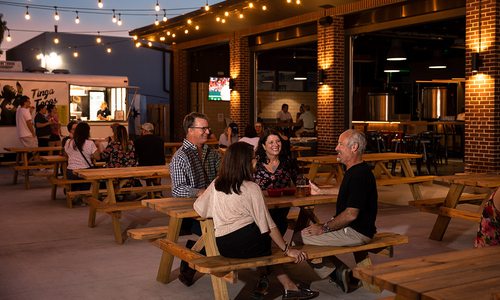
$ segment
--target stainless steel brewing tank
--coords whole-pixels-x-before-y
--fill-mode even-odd
[[[369,117],[369,121],[390,121],[390,118],[393,113],[394,107],[394,95],[387,93],[368,93]]]
[[[422,117],[425,121],[425,119],[437,119],[447,115],[447,87],[425,87],[421,89],[422,112]]]

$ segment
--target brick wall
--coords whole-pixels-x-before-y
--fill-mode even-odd
[[[345,129],[344,104],[344,35],[343,17],[333,17],[333,23],[330,25],[323,26],[318,23],[318,70],[323,69],[326,75],[326,79],[323,85],[318,84],[317,109],[318,153],[327,154],[334,152],[338,137]]]
[[[466,78],[465,101],[465,172],[500,172],[500,93],[500,51],[499,46],[500,12],[499,3],[494,0],[468,0],[466,7]],[[479,51],[483,64],[478,73],[472,73],[471,56]],[[479,26],[481,20],[481,38]],[[478,15],[481,10],[481,16]]]
[[[242,37],[237,34],[234,34],[229,43],[230,47],[230,77],[234,80],[235,86],[231,93],[230,110],[230,116],[232,120],[238,124],[239,128],[244,128],[247,124],[251,122],[250,117],[250,82],[251,78],[250,71],[250,50],[248,44],[248,37]],[[243,130],[240,130],[240,136],[242,136]]]

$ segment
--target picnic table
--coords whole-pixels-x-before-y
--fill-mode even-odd
[[[130,178],[141,178],[145,179],[150,178],[166,177],[170,174],[168,168],[164,165],[156,166],[129,167],[119,168],[103,168],[74,170],[73,172],[82,178],[91,181],[92,185],[91,190],[91,196],[87,201],[89,205],[88,227],[95,227],[96,212],[103,212],[111,215],[115,240],[119,245],[124,242],[120,225],[120,220],[122,211],[138,209],[143,207],[139,201],[116,202],[116,193],[129,192],[146,192],[150,193],[150,198],[154,197],[153,192],[161,191],[171,187],[168,185],[149,186],[137,187],[121,187],[119,183],[115,185],[115,181],[126,180]],[[100,190],[99,188],[101,179],[106,181],[106,190]],[[106,194],[106,198],[100,202],[99,198],[99,194]]]
[[[440,207],[436,208],[430,208],[422,207],[421,210],[438,214],[437,218],[429,238],[435,240],[441,241],[446,231],[452,217],[456,218],[460,218],[477,222],[480,220],[480,211],[481,207],[477,205],[477,212],[473,212],[457,209],[457,205],[461,202],[461,198],[463,198],[463,192],[466,186],[491,189],[495,189],[500,187],[500,175],[496,174],[488,174],[470,173],[468,174],[462,174],[436,177],[434,181],[449,183],[450,185],[449,190]],[[484,195],[480,198],[484,199],[488,197],[490,193]]]
[[[437,299],[452,299],[456,300],[481,299],[500,299],[500,247],[492,246],[483,248],[455,251],[394,261],[366,267],[359,267],[354,269],[354,276],[362,280],[378,286],[396,294],[395,299],[420,299],[424,300]]]
[[[166,239],[171,242],[177,243],[181,227],[182,220],[185,218],[200,218],[193,206],[195,198],[162,198],[160,199],[152,199],[142,200],[142,205],[153,209],[169,216],[169,224]],[[336,203],[337,195],[318,195],[316,196],[299,197],[294,196],[270,197],[266,196],[265,201],[269,209],[273,208],[288,207],[300,207],[300,211],[298,219],[294,230],[298,230],[306,225],[308,220],[312,218],[316,222],[318,221],[312,212],[312,206],[321,204]],[[172,265],[175,254],[164,250],[160,263],[157,276],[157,280],[167,284],[170,280]],[[206,235],[204,230],[203,240],[209,256],[208,249],[217,249],[214,233]],[[205,219],[200,219],[203,228],[207,227],[214,227],[207,224]]]
[[[169,149],[169,153],[167,156],[167,160],[169,160],[181,146],[182,146],[183,142],[164,142],[164,147],[165,149]],[[219,142],[216,140],[210,140],[205,143],[206,144],[210,146],[215,146],[219,145]]]
[[[416,176],[410,163],[410,159],[417,159],[423,156],[420,154],[416,154],[389,152],[377,153],[363,154],[362,159],[366,162],[371,162],[375,164],[373,171],[377,180],[377,185],[380,186],[402,184],[408,184],[415,200],[423,199],[420,188],[420,183],[432,180],[436,176]],[[296,161],[309,164],[309,172],[307,176],[309,180],[314,181],[317,177],[319,168],[324,165],[328,165],[332,168],[327,178],[327,181],[335,177],[337,185],[343,181],[344,171],[342,165],[337,159],[337,155],[327,155],[325,156],[320,156],[298,157]],[[389,161],[398,161],[401,165],[402,172],[404,176],[394,176],[387,168],[385,163]]]
[[[44,168],[52,168],[53,164],[45,162],[40,160],[40,153],[46,152],[51,155],[55,151],[62,151],[62,146],[51,146],[49,147],[4,147],[5,150],[16,154],[16,159],[15,163],[13,167],[14,169],[13,184],[17,184],[17,182],[19,171],[24,171],[25,181],[25,188],[28,189],[30,188],[30,183],[29,179],[30,173],[29,171],[32,170]],[[30,160],[29,153],[33,155]]]

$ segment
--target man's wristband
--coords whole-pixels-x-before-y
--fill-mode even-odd
[[[325,233],[333,231],[334,230],[330,228],[328,224],[329,222],[333,220],[333,218],[323,224],[322,229],[323,233]]]

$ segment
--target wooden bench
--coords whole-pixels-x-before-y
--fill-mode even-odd
[[[445,207],[441,206],[442,207],[423,207],[422,206],[421,211],[426,212],[437,214],[441,216],[445,216],[453,218],[458,218],[479,223],[481,218],[481,214],[480,212],[476,212],[465,210],[454,208]]]
[[[413,200],[408,202],[409,205],[419,208],[426,207],[424,208],[435,207],[439,207],[443,205],[444,203],[445,197],[439,197],[435,198],[426,199],[418,200]],[[459,199],[459,203],[473,203],[480,202],[485,199],[489,195],[487,194],[462,194]]]
[[[114,204],[108,204],[91,197],[90,197],[85,200],[89,206],[89,213],[88,226],[92,228],[95,227],[95,221],[97,212],[103,212],[111,215],[115,241],[119,244],[123,244],[124,241],[120,225],[121,212],[126,211],[145,208],[143,207],[140,201],[119,202]]]
[[[72,200],[74,197],[71,190],[71,185],[73,184],[84,183],[91,183],[91,181],[82,179],[74,180],[76,179],[70,179],[60,178],[51,177],[49,180],[51,184],[51,200],[55,200],[56,199],[57,191],[58,186],[59,186],[63,187],[66,191],[66,202],[68,207],[72,209]],[[73,191],[74,194],[77,191]]]
[[[387,178],[377,179],[376,182],[377,186],[385,186],[403,184],[414,184],[426,182],[430,182],[437,176],[429,175],[423,175],[425,176],[405,177],[399,177]]]
[[[156,226],[158,227],[137,228],[128,230],[127,233],[129,237],[138,240],[145,240],[154,241],[154,240],[166,237],[168,229],[168,226]]]
[[[166,239],[158,239],[153,243],[163,250],[189,263],[191,267],[202,273],[208,274],[212,275],[212,285],[214,288],[214,299],[228,299],[228,294],[225,280],[234,283],[237,281],[237,271],[243,269],[282,264],[295,262],[293,258],[286,256],[278,249],[274,249],[273,254],[269,256],[245,259],[227,258],[219,255],[215,256],[206,256],[180,245]],[[358,266],[364,266],[371,265],[371,261],[368,254],[369,252],[387,255],[392,257],[393,253],[393,246],[408,243],[408,237],[406,236],[394,233],[378,233],[370,243],[364,245],[348,247],[315,246],[311,245],[306,245],[295,247],[307,252],[309,259],[317,259],[330,256],[349,253],[353,253],[356,262]],[[363,282],[365,287],[373,289],[373,286]]]
[[[170,191],[172,185],[166,184],[162,185],[153,186],[131,187],[123,187],[116,190],[114,194],[121,194],[142,193],[150,193],[166,191]],[[77,196],[92,196],[92,190],[84,190],[82,191],[73,191],[67,192],[67,196],[71,199]],[[103,195],[107,194],[107,189],[100,189],[99,194]],[[154,198],[154,195],[150,195],[150,198]],[[89,182],[88,180],[83,182]]]

